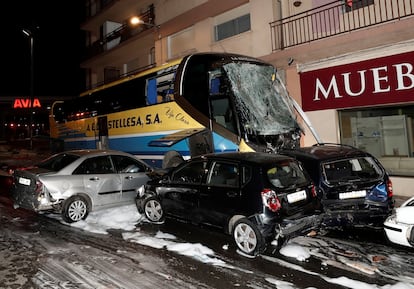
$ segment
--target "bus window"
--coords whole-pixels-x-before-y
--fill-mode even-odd
[[[175,75],[176,67],[165,71],[161,71],[155,78],[147,79],[146,90],[146,94],[147,104],[149,105],[173,100],[174,86],[174,79]]]
[[[212,116],[215,121],[226,128],[235,133],[237,132],[235,123],[237,122],[234,118],[234,114],[232,113],[232,109],[230,105],[230,102],[228,97],[223,97],[225,98],[221,98],[211,99],[212,112]]]
[[[183,96],[190,102],[192,106],[205,115],[208,116],[210,115],[208,101],[209,103],[209,85],[208,72],[205,63],[193,63],[189,65],[185,73],[184,77],[186,80],[183,84]]]
[[[149,79],[147,82],[147,91],[146,89],[147,95],[147,102],[149,105],[154,104],[158,102],[157,99],[157,83],[156,79]]]

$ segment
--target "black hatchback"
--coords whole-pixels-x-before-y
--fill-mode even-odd
[[[360,227],[376,229],[382,229],[384,220],[393,212],[394,204],[392,183],[386,171],[379,161],[371,154],[351,146],[336,144],[317,144],[312,146],[286,150],[280,152],[295,158],[302,163],[304,167],[310,175],[318,189],[318,194],[321,200],[322,212],[321,225],[328,229],[339,229]]]
[[[209,154],[193,158],[175,167],[158,180],[153,180],[138,189],[136,203],[139,212],[152,222],[159,223],[163,222],[166,216],[196,224],[208,225],[222,229],[228,234],[232,235],[239,251],[245,254],[253,256],[263,251],[270,241],[279,240],[279,245],[289,237],[295,235],[304,233],[317,223],[314,215],[317,199],[315,188],[310,178],[297,161],[290,157],[256,152],[240,153],[228,153]]]

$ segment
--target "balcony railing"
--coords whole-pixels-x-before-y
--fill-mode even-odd
[[[118,28],[103,36],[88,47],[86,47],[83,55],[82,60],[86,60],[114,47],[115,46],[148,29],[155,26],[154,19],[155,21],[154,6],[150,5],[148,9],[137,17],[145,23],[134,26],[126,21],[126,22]]]
[[[391,21],[397,21],[413,15],[414,4],[414,0],[355,0],[351,1],[345,0],[340,1],[333,1],[330,3],[270,23],[272,46],[272,51],[282,50],[286,48],[357,30]]]

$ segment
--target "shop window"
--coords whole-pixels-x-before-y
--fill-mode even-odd
[[[389,171],[391,175],[414,175],[414,106],[397,107],[357,110],[339,111],[341,138],[341,143],[351,145],[366,151],[372,154],[382,161],[383,165]]]

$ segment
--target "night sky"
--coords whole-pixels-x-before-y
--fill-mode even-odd
[[[74,96],[80,93],[79,63],[80,47],[79,35],[80,13],[78,0],[63,1],[49,0],[25,0],[21,1],[4,1],[0,10],[0,22],[2,30],[0,45],[0,52],[2,72],[0,78],[0,96],[30,96],[30,38],[23,34],[22,29],[28,29],[34,32],[34,96]]]

